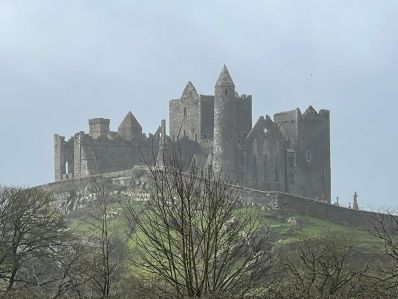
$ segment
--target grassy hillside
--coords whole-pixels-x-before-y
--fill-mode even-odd
[[[276,236],[277,244],[281,246],[290,245],[305,237],[316,238],[329,234],[344,235],[354,242],[357,248],[366,253],[376,252],[380,243],[378,239],[370,235],[368,231],[352,227],[332,223],[324,220],[298,214],[286,219],[282,219],[275,216],[267,214],[261,211],[261,220],[264,225],[268,226],[272,233]],[[110,208],[109,217],[112,217],[111,228],[112,232],[123,238],[128,234],[128,226],[126,222],[121,208],[119,204],[113,204]],[[88,235],[93,233],[92,228],[85,220],[90,213],[90,209],[82,210],[73,213],[68,216],[70,227],[80,234]],[[137,208],[141,207],[141,203],[137,203]]]

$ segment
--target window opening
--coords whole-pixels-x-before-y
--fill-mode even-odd
[[[311,154],[310,151],[306,151],[306,161],[309,162],[310,162],[312,157],[311,158]]]

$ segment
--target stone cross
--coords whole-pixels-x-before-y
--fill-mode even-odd
[[[353,198],[353,209],[358,210],[359,210],[358,201],[358,196],[357,192],[355,192]]]

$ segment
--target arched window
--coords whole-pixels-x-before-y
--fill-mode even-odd
[[[65,173],[68,174],[69,174],[70,167],[69,162],[70,161],[66,161],[65,164]]]

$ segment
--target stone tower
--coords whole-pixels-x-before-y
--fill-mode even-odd
[[[215,85],[214,104],[214,149],[213,168],[216,173],[222,172],[224,176],[228,177],[233,181],[237,179],[236,175],[237,173],[236,155],[237,139],[235,113],[236,115],[235,94],[235,85],[225,65]]]

